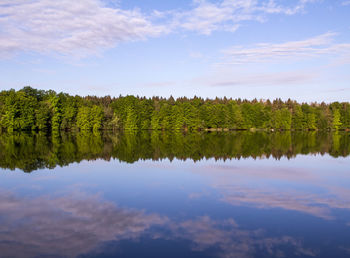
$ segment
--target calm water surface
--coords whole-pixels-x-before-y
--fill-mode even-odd
[[[53,137],[40,134],[1,134],[0,140],[0,257],[350,257],[350,135],[346,133],[323,134],[315,132],[307,133],[278,133],[246,132],[195,134],[172,134],[143,132],[132,134],[65,134]]]

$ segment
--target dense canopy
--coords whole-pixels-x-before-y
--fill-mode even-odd
[[[291,130],[350,130],[350,103],[346,102],[342,103],[336,102],[328,104],[324,103],[298,103],[292,100],[284,101],[277,99],[273,101],[267,100],[247,100],[222,98],[204,99],[198,97],[190,98],[173,98],[122,96],[115,98],[108,96],[102,97],[90,96],[84,97],[71,95],[64,93],[57,93],[51,90],[47,91],[34,89],[30,87],[25,87],[19,91],[9,90],[0,92],[0,129],[8,132],[24,130],[45,131],[59,132],[63,130],[96,131],[103,129],[124,130],[182,130],[186,131],[232,129],[238,130],[255,128],[260,129]]]

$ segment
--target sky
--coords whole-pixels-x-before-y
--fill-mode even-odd
[[[79,95],[116,96],[122,95],[191,97],[198,96],[205,98],[226,97],[249,99],[273,99],[278,98],[309,102],[350,101],[350,0],[150,0],[0,0],[0,90],[17,89],[27,86],[46,90],[51,89]]]

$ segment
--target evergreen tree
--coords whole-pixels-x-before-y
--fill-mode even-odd
[[[95,132],[99,131],[101,129],[104,116],[103,110],[102,107],[98,106],[93,106],[91,109],[90,113],[91,119],[92,130]]]
[[[340,120],[341,116],[340,117],[340,113],[338,109],[335,109],[333,113],[333,121],[332,126],[333,124],[333,129],[338,130],[342,124]]]
[[[129,106],[126,111],[126,119],[124,129],[127,130],[136,130],[138,129],[137,120],[137,115],[134,109],[134,107],[130,106]]]
[[[87,106],[83,106],[79,108],[77,116],[77,121],[76,123],[78,128],[83,131],[91,131],[92,127],[92,119],[90,109],[91,108]]]

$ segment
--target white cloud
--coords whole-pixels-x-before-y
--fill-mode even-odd
[[[285,71],[287,72],[253,73],[236,73],[226,74],[222,73],[218,75],[217,74],[208,78],[200,79],[204,83],[209,86],[243,86],[241,85],[250,86],[263,86],[270,85],[268,86],[283,85],[290,85],[297,84],[310,83],[320,75],[316,72],[304,71]]]
[[[125,10],[120,8],[119,0],[78,0],[74,1],[68,0],[55,1],[49,0],[2,0],[0,4],[0,56],[5,56],[20,52],[55,53],[66,55],[72,55],[80,57],[98,53],[104,49],[115,47],[118,43],[127,41],[142,40],[152,37],[156,37],[170,32],[181,31],[192,31],[208,35],[217,30],[235,32],[243,21],[264,21],[267,14],[281,14],[290,15],[300,12],[310,0],[297,0],[293,6],[283,6],[272,0],[265,1],[249,0],[224,0],[215,3],[204,0],[194,0],[192,10],[167,10],[162,12],[155,10],[148,15],[137,9]]]
[[[280,13],[288,15],[293,15],[300,12],[304,11],[305,7],[308,3],[312,3],[320,1],[318,0],[299,0],[295,5],[288,7],[283,6],[276,4],[276,1],[274,0],[270,0],[264,7],[263,5],[263,10],[268,13]]]
[[[212,70],[208,71],[206,74],[193,79],[192,84],[220,87],[235,87],[248,86],[255,87],[259,86],[306,85],[315,85],[325,81],[330,80],[331,69],[335,69],[339,70],[339,67],[350,63],[350,43],[340,43],[335,41],[335,33],[329,32],[314,37],[296,41],[289,41],[281,43],[259,43],[252,46],[233,46],[222,51],[223,56],[217,62],[213,63]],[[323,72],[327,69],[327,73]]]
[[[316,1],[310,0],[299,0],[292,6],[285,6],[278,4],[273,0],[266,1],[248,0],[225,0],[218,2],[211,2],[204,0],[194,0],[194,8],[188,11],[175,13],[175,18],[173,26],[181,28],[185,30],[194,31],[198,32],[202,34],[208,35],[217,30],[229,31],[233,31],[237,30],[241,22],[246,21],[262,21],[266,20],[266,14],[279,14],[292,15],[303,11],[307,3]]]
[[[190,57],[196,59],[200,59],[204,57],[204,55],[199,51],[191,51],[189,54]]]
[[[68,55],[75,54],[73,55],[83,56],[87,54],[96,53],[100,49],[113,47],[120,42],[145,39],[148,37],[158,36],[166,31],[165,27],[155,25],[144,15],[138,9],[130,10],[124,10],[109,7],[98,0],[78,0],[74,1],[66,0],[57,1],[45,0],[40,0],[28,1],[18,0],[6,1],[0,2],[0,54],[4,54],[15,53],[21,51],[31,51],[43,53],[52,52]]]
[[[289,61],[297,58],[311,58],[329,55],[333,56],[338,56],[341,54],[350,54],[350,44],[346,43],[341,44],[333,42],[334,33],[326,33],[315,37],[298,41],[291,41],[283,43],[261,43],[257,44],[252,47],[234,46],[223,51],[227,60],[224,64],[235,64],[252,63],[281,61],[285,60]]]
[[[346,6],[350,5],[350,1],[343,1],[341,4],[342,6]]]

